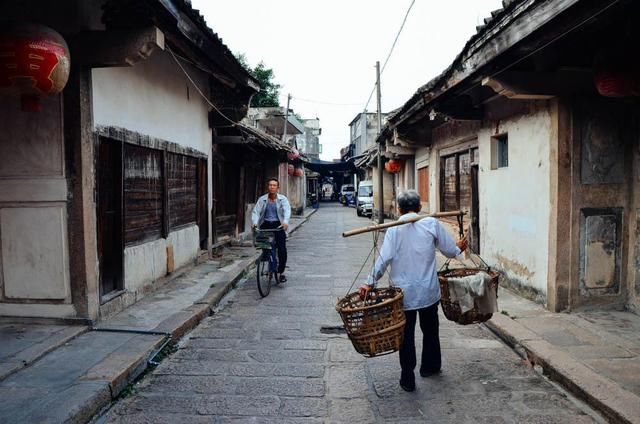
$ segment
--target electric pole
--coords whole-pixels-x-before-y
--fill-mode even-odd
[[[288,94],[287,99],[287,104],[284,117],[283,141],[286,145],[287,143],[287,139],[286,141],[287,133],[288,119],[290,103],[291,98],[291,94]]]
[[[379,196],[378,197],[380,202],[378,210],[378,223],[381,224],[384,222],[384,200],[383,177],[382,143],[379,141],[378,148],[378,162],[377,160],[378,170]],[[378,129],[377,134],[379,138],[382,129],[381,108],[381,98],[380,75],[380,64],[378,60],[376,63],[376,73],[377,105],[377,119]]]

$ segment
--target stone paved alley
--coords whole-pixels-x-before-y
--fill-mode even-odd
[[[133,394],[116,404],[98,421],[102,423],[208,423],[212,422],[337,423],[408,422],[503,423],[578,423],[601,422],[600,418],[583,405],[578,403],[532,369],[482,325],[458,326],[441,318],[441,336],[443,351],[443,374],[425,380],[417,376],[417,390],[412,393],[403,392],[398,385],[399,369],[397,354],[367,360],[355,353],[346,335],[320,329],[341,325],[333,306],[338,298],[345,294],[371,246],[371,234],[342,239],[342,231],[369,224],[365,218],[358,218],[352,208],[323,204],[318,212],[289,239],[289,280],[284,287],[275,287],[267,298],[259,299],[253,276],[230,295],[225,305],[180,343],[180,349],[135,386]]]

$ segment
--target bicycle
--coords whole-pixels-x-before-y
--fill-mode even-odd
[[[257,249],[261,249],[262,253],[256,262],[256,276],[258,291],[263,298],[269,295],[272,282],[274,279],[277,286],[280,280],[280,276],[277,271],[278,267],[277,251],[275,239],[276,232],[283,231],[282,226],[274,229],[254,229],[253,236],[254,245]]]

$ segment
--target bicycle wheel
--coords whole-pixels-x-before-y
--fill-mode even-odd
[[[270,268],[271,272],[270,273],[269,278],[275,285],[279,285],[280,281],[279,279],[280,275],[277,271],[278,267],[277,250],[275,247],[272,250],[270,257]]]
[[[256,277],[258,290],[261,296],[261,297],[265,297],[269,294],[271,286],[272,278],[270,270],[269,271],[270,263],[269,258],[264,253],[258,260],[256,264]]]

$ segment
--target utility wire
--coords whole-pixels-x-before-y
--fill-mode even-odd
[[[387,56],[381,69],[380,74],[381,76],[384,71],[389,60],[393,52],[397,42],[406,22],[410,12],[416,0],[412,0],[412,1],[408,8],[402,23],[397,33],[393,43]],[[376,84],[375,83],[365,105],[364,110],[366,110],[376,88]]]
[[[166,46],[166,48],[174,59],[183,73],[192,84],[196,90],[205,101],[218,113],[224,118],[232,124],[232,126],[244,126],[240,123],[235,121],[228,117],[219,110],[208,98],[200,89],[183,66],[177,57],[169,46]]]

